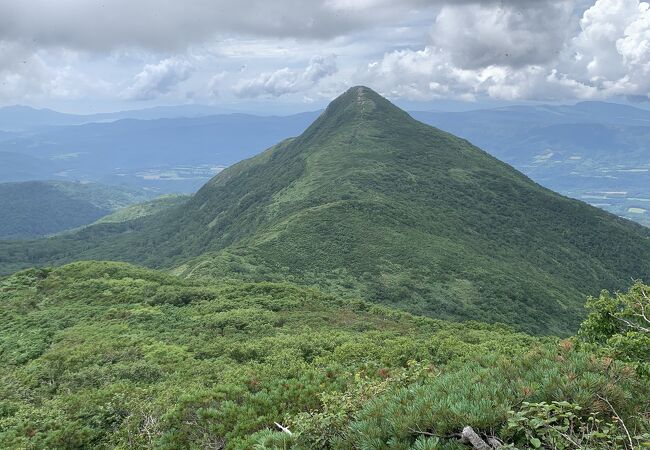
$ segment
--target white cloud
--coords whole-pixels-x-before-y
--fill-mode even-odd
[[[387,23],[395,24],[405,17],[415,8],[428,8],[432,2],[421,0],[405,0],[398,2],[383,0],[345,1],[341,0],[319,1],[293,0],[114,0],[99,1],[78,0],[1,0],[0,5],[0,39],[18,41],[34,41],[42,45],[59,45],[78,49],[105,50],[133,46],[162,51],[176,51],[191,44],[204,42],[219,34],[230,34],[254,36],[295,37],[314,39],[329,38]]]
[[[332,55],[326,57],[318,56],[312,57],[307,66],[301,70],[294,70],[286,67],[272,72],[263,73],[256,77],[239,81],[234,87],[234,92],[238,97],[247,98],[251,98],[265,96],[271,96],[276,97],[287,94],[302,92],[307,90],[315,86],[324,78],[332,75],[337,72],[336,57]]]
[[[650,4],[636,0],[599,0],[585,12],[580,22],[581,32],[572,42],[573,60],[565,66],[567,71],[573,74],[576,79],[586,85],[592,86],[608,95],[647,95],[650,91]]]
[[[72,53],[63,49],[53,49],[48,52],[36,51],[31,47],[15,42],[0,41],[0,102],[31,101],[47,98],[70,99],[78,98],[89,93],[109,90],[109,83],[97,77],[92,79],[75,70],[76,56]]]
[[[472,69],[495,65],[518,67],[530,64],[545,63],[553,59],[562,48],[568,36],[570,21],[573,9],[571,0],[557,0],[551,2],[490,4],[448,5],[443,7],[437,17],[431,32],[433,46],[446,50],[453,64],[459,67]]]
[[[227,72],[221,71],[211,77],[207,85],[208,92],[208,96],[213,98],[219,96],[219,92],[221,85],[223,81],[227,76]]]
[[[133,84],[123,92],[123,97],[135,100],[149,100],[154,99],[173,90],[180,83],[188,79],[194,69],[193,65],[186,59],[172,58],[168,58],[161,61],[157,64],[147,64],[140,73],[135,76]]]
[[[545,100],[604,98],[615,95],[646,96],[650,93],[650,4],[636,0],[598,0],[585,11],[574,29],[571,25],[572,11],[564,0],[558,0],[541,9],[540,4],[505,4],[492,7],[459,5],[443,7],[433,25],[431,43],[421,50],[400,50],[387,53],[379,60],[372,63],[362,75],[363,79],[394,96],[421,100],[441,97],[470,98],[485,96],[508,100],[536,99]]]
[[[455,67],[439,49],[429,46],[420,51],[400,50],[386,54],[381,60],[369,64],[366,74],[362,75],[362,82],[367,83],[379,89],[385,94],[395,97],[402,97],[417,100],[422,100],[452,96],[464,91],[471,96],[472,86],[480,82],[479,77],[474,73]]]
[[[98,102],[127,105],[133,101],[216,101],[242,105],[251,103],[253,98],[287,97],[281,101],[320,101],[353,84],[367,84],[395,98],[422,100],[441,98],[480,99],[486,96],[514,101],[523,99],[562,100],[626,95],[632,98],[646,98],[650,90],[650,13],[648,4],[635,0],[308,0],[187,0],[113,0],[109,1],[65,0],[0,0],[0,104],[51,99],[88,98],[96,109]],[[311,55],[339,55],[335,58]]]
[[[638,6],[638,13],[634,16],[630,24],[625,28],[624,37],[617,40],[616,45],[618,51],[623,57],[624,64],[635,66],[641,66],[646,74],[650,61],[650,5],[647,3],[643,3]]]
[[[544,4],[551,0],[292,0],[59,0],[0,0],[0,40],[35,42],[43,46],[53,45],[79,49],[104,51],[133,46],[159,51],[177,51],[192,44],[199,44],[220,35],[316,39],[326,39],[380,26],[399,26],[403,21],[445,4],[532,4]]]

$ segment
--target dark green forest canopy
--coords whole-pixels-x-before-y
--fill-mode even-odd
[[[409,448],[421,435],[412,430],[438,426],[441,433],[459,430],[468,423],[485,430],[505,426],[509,410],[525,401],[572,401],[590,413],[607,414],[597,396],[607,397],[634,431],[642,430],[634,417],[647,406],[647,383],[640,382],[626,366],[579,352],[553,338],[534,338],[502,326],[475,323],[457,324],[412,315],[361,301],[347,300],[285,283],[195,282],[122,263],[80,262],[54,269],[22,271],[0,281],[0,448],[204,448],[219,445],[246,450],[266,439],[275,422],[301,423],[300,414],[326,412],[326,395],[332,395],[330,406],[360,402],[358,421],[367,416],[395,423],[365,423],[363,433],[395,434],[380,439],[399,439],[400,448]],[[329,428],[333,433],[360,426],[345,414]],[[412,409],[403,410],[403,396],[416,395]],[[376,407],[391,408],[399,415],[377,416]],[[362,444],[365,435],[353,431],[349,435]],[[365,403],[370,392],[376,392],[376,401]],[[386,442],[377,448],[398,448]],[[431,395],[439,400],[427,407]]]
[[[129,261],[191,277],[207,279],[235,278],[251,281],[290,281],[340,295],[362,298],[438,318],[508,323],[519,329],[542,334],[567,334],[575,331],[583,316],[584,297],[604,289],[625,289],[633,278],[646,278],[650,272],[650,230],[577,201],[562,197],[536,184],[517,171],[461,139],[418,122],[367,87],[355,87],[336,99],[316,122],[298,138],[286,140],[258,156],[225,169],[181,207],[124,223],[96,225],[73,235],[41,241],[0,244],[0,271],[7,274],[24,267],[62,263],[80,259],[105,259]]]
[[[153,194],[141,189],[90,183],[51,181],[29,181],[24,182],[0,183],[0,239],[8,239],[31,238],[49,235],[86,225],[118,209],[153,198]]]

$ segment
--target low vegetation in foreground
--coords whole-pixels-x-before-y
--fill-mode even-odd
[[[588,302],[591,313],[576,339],[536,338],[499,325],[448,322],[416,316],[361,301],[345,299],[284,283],[196,282],[122,263],[80,262],[54,269],[29,269],[0,280],[0,448],[135,448],[272,449],[299,448],[374,449],[468,449],[460,439],[467,425],[485,445],[504,443],[506,448],[599,449],[637,448],[650,444],[647,322],[648,288],[638,283],[628,293],[612,296],[606,293]]]

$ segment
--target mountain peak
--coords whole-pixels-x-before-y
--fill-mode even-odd
[[[385,100],[381,95],[369,88],[365,86],[355,86],[347,90],[342,96],[349,96],[357,105],[361,106],[365,102],[371,102],[375,99],[379,98]]]
[[[384,109],[401,110],[379,94],[366,86],[353,86],[330,103],[327,110],[339,110],[341,109],[354,111],[359,114],[366,114],[378,110]]]
[[[373,90],[365,86],[355,86],[350,88],[331,102],[316,122],[302,135],[306,138],[325,130],[339,130],[343,127],[361,123],[390,123],[392,127],[404,122],[413,120],[407,113]]]
[[[341,97],[351,97],[358,98],[366,96],[380,96],[379,94],[370,88],[362,85],[357,85],[350,88],[338,96]]]

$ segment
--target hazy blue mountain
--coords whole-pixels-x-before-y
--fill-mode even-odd
[[[32,180],[47,178],[52,173],[53,165],[48,163],[48,161],[32,156],[19,153],[0,151],[0,181],[5,182],[10,182]]]
[[[15,105],[0,108],[0,130],[7,131],[25,130],[27,129],[51,125],[68,125],[80,123],[80,116],[62,113],[48,109],[38,109],[25,106]]]
[[[49,178],[97,181],[113,184],[126,184],[157,189],[161,192],[188,192],[196,190],[222,168],[254,155],[276,142],[290,136],[299,135],[314,119],[319,113],[311,112],[288,116],[257,116],[236,114],[189,118],[146,120],[123,120],[107,123],[92,123],[78,126],[50,127],[37,132],[27,133],[0,142],[0,151],[23,155],[40,160]],[[1,176],[0,181],[9,181]]]
[[[216,106],[204,105],[184,105],[162,106],[131,110],[83,115],[62,113],[48,109],[40,109],[19,105],[0,107],[0,130],[7,131],[23,131],[36,129],[47,126],[54,126],[77,125],[86,123],[112,121],[130,118],[135,119],[150,120],[164,118],[195,117],[232,113],[233,111]]]
[[[151,120],[165,118],[198,117],[214,115],[230,114],[236,112],[229,109],[211,105],[199,105],[189,104],[187,105],[182,105],[160,106],[133,110],[129,110],[107,113],[92,114],[88,116],[88,122],[126,119],[126,118],[146,120]]]
[[[410,113],[422,120],[430,121],[434,120],[456,127],[472,128],[474,124],[481,123],[500,126],[507,124],[517,124],[543,126],[566,123],[596,123],[628,125],[650,126],[650,110],[642,109],[627,105],[604,102],[589,101],[570,105],[518,105],[487,109],[480,109],[458,112],[432,111],[417,111]],[[463,123],[463,119],[470,122]],[[481,130],[485,133],[490,130]]]
[[[12,138],[16,136],[16,133],[12,132],[4,131],[0,130],[0,141],[3,141]]]

